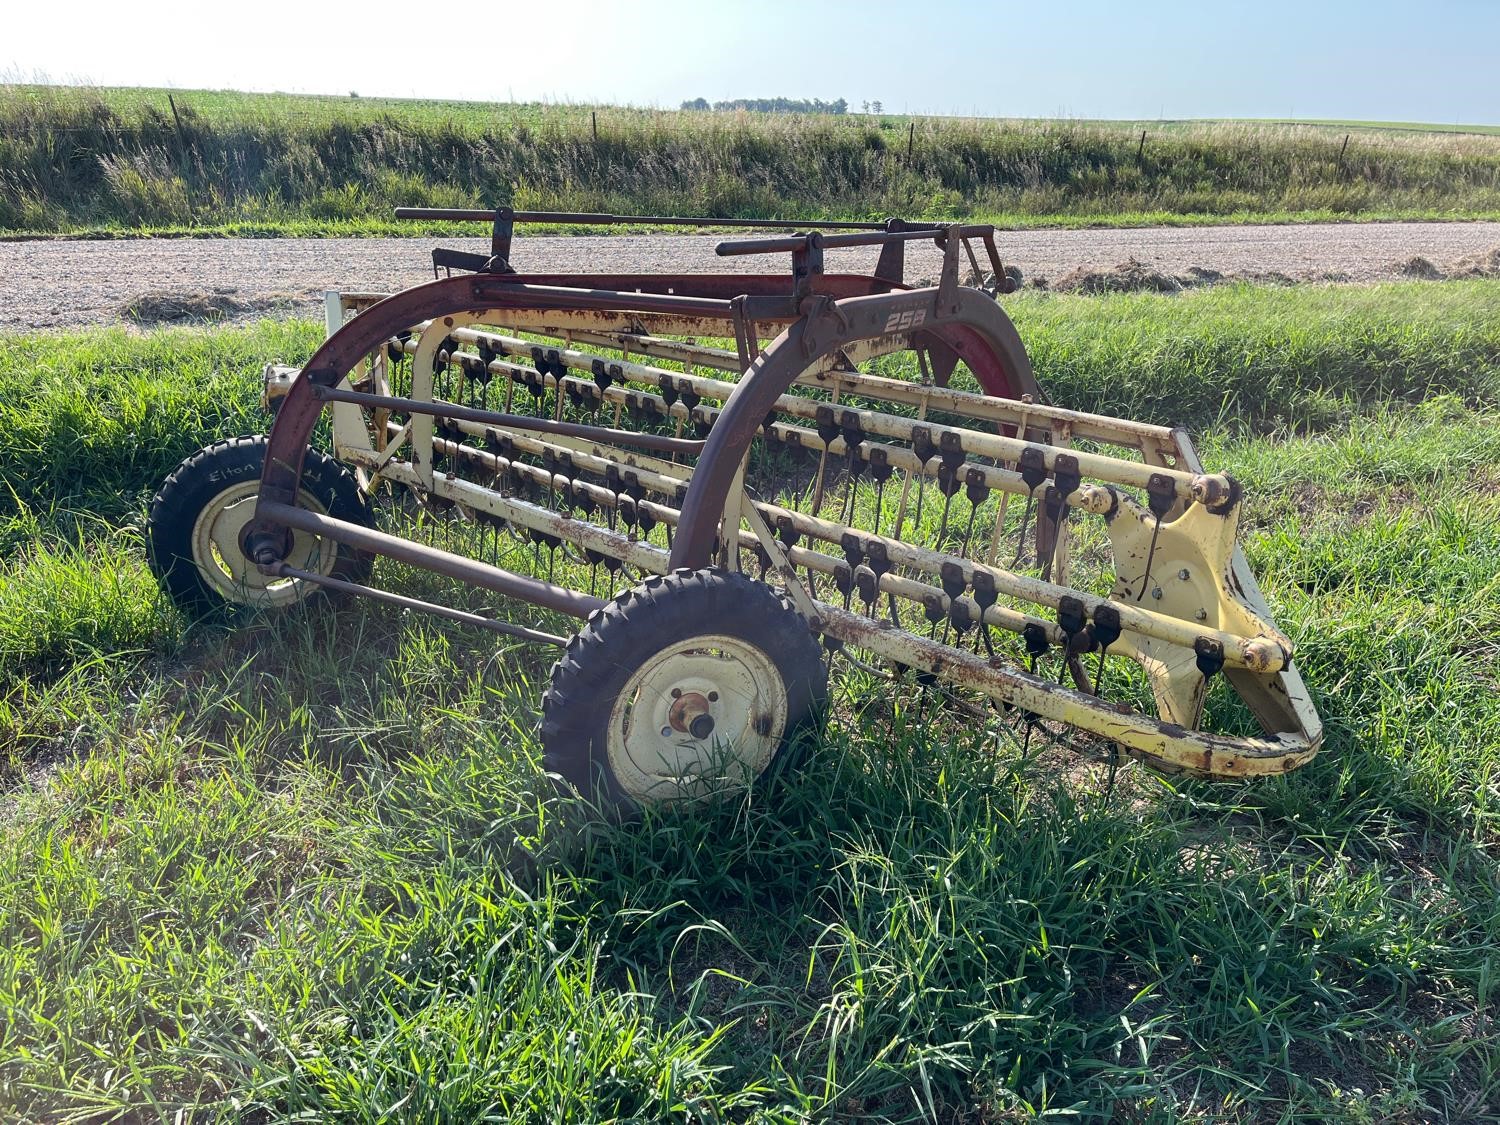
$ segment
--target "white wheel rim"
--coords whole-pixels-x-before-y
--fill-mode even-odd
[[[201,510],[193,528],[191,542],[193,560],[204,580],[217,593],[233,604],[280,607],[294,603],[307,595],[311,584],[304,580],[271,578],[263,574],[240,550],[240,532],[253,518],[259,487],[259,481],[240,483],[219,493]],[[337,545],[305,532],[295,531],[286,563],[327,577],[337,562]],[[325,508],[304,491],[299,493],[299,506],[327,515]]]
[[[734,636],[707,634],[666,646],[633,673],[613,703],[607,726],[608,761],[615,779],[632,799],[644,803],[704,800],[715,793],[747,787],[767,767],[787,729],[788,693],[776,666],[762,650]],[[682,716],[672,706],[684,697],[705,699],[713,730],[708,737],[696,737],[682,728]]]

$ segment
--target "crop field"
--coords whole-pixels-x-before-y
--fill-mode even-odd
[[[834,664],[836,722],[805,763],[753,798],[580,834],[541,793],[534,725],[548,653],[356,601],[189,623],[160,594],[144,563],[141,530],[149,495],[179,459],[219,437],[265,430],[257,399],[260,364],[306,358],[320,330],[301,322],[135,333],[118,329],[0,338],[0,1118],[33,1121],[335,1118],[353,1120],[831,1120],[1472,1121],[1500,1116],[1500,679],[1500,281],[1358,287],[1221,287],[1174,296],[1018,294],[1004,299],[1058,402],[1193,428],[1208,464],[1238,474],[1249,492],[1245,546],[1329,727],[1325,750],[1299,773],[1244,785],[1168,780],[1129,766],[1106,797],[1104,767],[1060,749],[1027,758],[911,690],[857,715],[858,676]],[[381,565],[382,583],[412,594],[434,579]]]
[[[431,233],[444,228],[393,223],[393,206],[513,206],[519,209],[738,217],[969,218],[1009,225],[1120,225],[1500,216],[1500,140],[1485,127],[1249,122],[1107,122],[668,111],[571,105],[499,104],[180,91],[84,88],[0,86],[0,234],[110,233],[285,234]]]

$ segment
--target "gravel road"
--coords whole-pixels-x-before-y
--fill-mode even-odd
[[[137,304],[142,297],[168,295],[188,307],[213,308],[228,319],[295,313],[317,315],[320,293],[327,288],[384,292],[431,277],[429,250],[438,244],[482,251],[483,239],[341,239],[42,241],[0,243],[0,330],[50,329],[171,315]],[[1169,275],[1199,267],[1230,275],[1281,274],[1295,280],[1370,281],[1396,277],[1399,264],[1419,255],[1441,266],[1500,245],[1500,222],[1452,222],[1002,232],[998,242],[1005,262],[1019,266],[1026,277],[1054,279],[1078,268],[1106,270],[1132,258]],[[722,236],[648,235],[644,236],[524,237],[517,242],[516,266],[539,272],[601,271],[644,272],[782,271],[789,267],[785,255],[720,260],[712,249]],[[913,244],[909,251],[908,277],[935,276],[941,261],[933,246]],[[828,270],[869,270],[876,255],[870,249],[829,252]]]

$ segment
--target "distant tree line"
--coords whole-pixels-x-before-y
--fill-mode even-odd
[[[842,98],[829,102],[818,99],[796,99],[781,97],[773,98],[725,100],[711,103],[703,97],[681,102],[681,110],[701,110],[731,111],[742,110],[775,113],[793,113],[842,115],[848,111],[848,102]]]

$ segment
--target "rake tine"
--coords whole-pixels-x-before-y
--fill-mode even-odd
[[[810,513],[816,515],[820,509],[824,492],[825,478],[828,455],[828,443],[825,441],[819,464],[812,495]]]
[[[925,472],[918,482],[918,487],[915,505],[916,510],[913,516],[913,532],[920,534],[921,514],[923,510],[925,497]]]
[[[1102,813],[1107,808],[1111,799],[1120,763],[1120,754],[1117,746],[1111,746],[1106,784],[1100,796],[1099,809]]]
[[[997,514],[985,560],[986,565],[994,566],[1007,515],[1009,502],[1011,494],[1007,491],[1001,491]]]
[[[1028,492],[1027,500],[1021,523],[1016,553],[1013,566],[1020,566],[1023,557],[1027,530],[1035,498],[1034,489]]]
[[[919,480],[919,492],[918,507],[920,511],[920,492],[925,480],[925,464],[936,451],[931,442],[930,435],[924,427],[921,431],[922,447],[918,447],[918,431],[913,429],[913,453],[919,458],[920,464],[917,473]],[[911,471],[903,471],[903,483],[893,538],[900,539],[903,531],[912,476]],[[934,384],[925,353],[919,348],[916,353],[921,375],[920,384],[923,388],[929,388]],[[925,392],[918,407],[917,422],[926,420],[928,400]]]
[[[1154,560],[1154,555],[1157,545],[1160,526],[1160,517],[1156,517],[1154,524],[1140,590],[1136,599],[1137,603],[1142,601],[1151,583],[1151,571]]]
[[[968,522],[957,554],[961,557],[965,556],[974,528],[978,511],[979,504],[972,504],[970,517]]]
[[[945,500],[936,542],[937,549],[942,549],[946,539],[947,527],[954,493],[946,493]]]
[[[1154,518],[1153,530],[1146,561],[1141,588],[1135,601],[1141,602],[1151,585],[1151,572],[1162,520],[1175,504],[1175,491],[1171,479],[1161,474],[1152,474],[1147,484],[1148,506]]]

